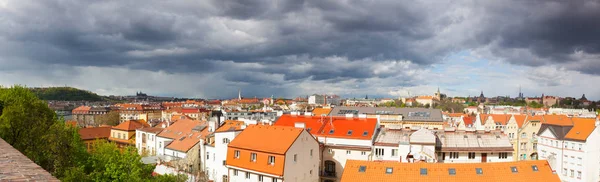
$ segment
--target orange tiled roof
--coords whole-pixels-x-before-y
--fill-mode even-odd
[[[415,99],[434,99],[434,97],[432,96],[419,96]]]
[[[283,176],[285,156],[284,156],[287,151],[300,135],[304,129],[290,127],[259,125],[251,125],[243,131],[228,145],[228,149],[226,163],[227,165],[251,170],[279,176]],[[257,153],[256,162],[249,161],[251,153]],[[275,163],[272,165],[268,164],[269,155],[275,157]],[[236,150],[240,153],[239,157],[235,158],[234,154]]]
[[[500,124],[505,125],[507,124],[509,119],[510,119],[511,115],[505,114],[491,114],[492,118],[496,123],[502,123]]]
[[[466,114],[462,113],[447,113],[447,116],[452,117],[457,117],[466,116]]]
[[[319,135],[321,131],[325,124],[325,121],[329,121],[329,117],[323,117],[323,121],[321,121],[321,116],[293,116],[288,114],[284,114],[276,121],[274,125],[276,126],[280,126],[295,127],[296,122],[297,123],[304,123],[305,127],[310,134],[315,135]]]
[[[341,182],[390,181],[422,181],[467,182],[498,181],[527,182],[531,180],[549,182],[560,182],[558,175],[554,174],[547,161],[543,160],[522,161],[514,162],[480,163],[408,163],[347,160],[342,177]],[[421,169],[426,169],[426,175],[421,175]],[[450,169],[454,169],[456,174],[450,175]],[[391,174],[386,174],[387,168],[391,168]],[[477,168],[481,168],[482,174],[477,174]],[[364,173],[359,171],[362,165],[365,169]],[[512,167],[516,168],[517,172],[512,172]],[[538,170],[534,172],[534,165]]]
[[[185,132],[187,133],[182,133],[182,134],[179,138],[175,138],[166,148],[175,150],[183,152],[187,152],[188,151],[198,143],[199,143],[200,139],[204,139],[204,138],[211,133],[208,130],[208,124],[204,121],[199,123],[198,123],[193,127],[198,127],[198,129],[202,129],[201,131],[193,130]]]
[[[131,121],[126,121],[116,126],[112,127],[112,129],[115,129],[125,131],[134,131],[139,128],[145,127],[149,127],[149,125],[143,120],[138,121],[134,120],[129,120]]]
[[[94,127],[90,128],[82,128],[78,130],[78,134],[79,133],[82,140],[102,139],[105,139],[109,137],[110,136],[111,128],[112,127]]]
[[[318,136],[341,138],[353,139],[370,140],[373,138],[373,135],[377,126],[377,118],[359,118],[333,117],[330,122],[325,122],[325,126],[321,132]],[[333,134],[330,134],[331,130],[333,130]],[[352,131],[350,135],[350,131]]]
[[[72,113],[75,114],[84,114],[88,112],[90,112],[88,111],[92,108],[89,106],[80,106],[72,110]]]
[[[571,118],[573,122],[574,126],[571,129],[565,136],[566,139],[585,141],[595,128],[595,125],[596,119],[590,118]]]
[[[176,122],[175,122],[168,127],[163,130],[162,132],[157,135],[160,137],[174,139],[178,139],[190,132],[191,132],[194,127],[203,123],[197,120],[185,119],[183,119]]]
[[[528,120],[538,120],[538,119],[534,117],[543,117],[543,123],[548,124],[562,126],[572,126],[573,124],[573,123],[570,118],[565,115],[544,115],[542,116],[538,116],[530,117],[531,119],[528,118]]]
[[[465,125],[465,126],[472,125],[473,125],[473,124],[476,119],[475,117],[471,116],[465,116],[464,118],[463,116],[463,121]]]
[[[315,110],[314,108],[312,112],[314,116],[328,115],[331,111],[332,109],[330,108],[315,108]]]
[[[521,128],[527,117],[527,115],[513,115],[513,117],[514,117],[517,124],[519,128]]]
[[[234,131],[238,131],[243,130],[242,127],[244,124],[244,122],[243,121],[231,120],[227,120],[214,132],[219,132]]]

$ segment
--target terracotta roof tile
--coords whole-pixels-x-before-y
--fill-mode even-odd
[[[330,108],[315,108],[315,110],[314,108],[312,112],[314,116],[328,115],[331,111],[332,109]]]
[[[310,133],[314,135],[318,135],[321,131],[325,124],[324,120],[323,122],[321,116],[293,116],[288,114],[284,114],[276,121],[274,125],[277,126],[282,126],[295,127],[296,122],[297,123],[303,123],[305,128]],[[323,120],[327,119],[330,117],[323,117]]]
[[[595,125],[596,119],[590,118],[571,118],[573,122],[574,126],[571,129],[566,135],[565,138],[568,139],[574,140],[585,141],[595,128]]]
[[[94,127],[90,128],[80,128],[78,132],[79,133],[82,140],[102,139],[106,139],[106,138],[110,137],[111,127]]]
[[[570,118],[565,115],[542,115],[544,116],[540,116],[528,117],[528,120],[538,120],[542,121],[539,117],[543,117],[543,122],[543,123],[548,124],[562,126],[572,126],[573,124],[573,123]]]
[[[231,120],[227,120],[214,132],[220,132],[235,131],[239,131],[243,130],[242,127],[244,124],[244,122],[243,121]]]
[[[463,121],[466,126],[470,125],[474,125],[473,124],[476,119],[476,117],[470,116],[465,116],[464,118],[463,116]]]
[[[149,125],[143,120],[128,120],[130,121],[126,121],[116,126],[112,127],[112,129],[115,129],[125,131],[134,131],[139,128],[145,127],[149,127]]]
[[[304,123],[306,130],[315,136],[334,137],[338,138],[361,139],[372,139],[373,135],[377,126],[377,118],[356,118],[338,117],[304,116],[300,116],[282,115],[275,123],[276,126],[285,126],[294,127],[296,123]],[[332,129],[333,133],[329,134]]]
[[[510,119],[511,115],[505,114],[491,114],[492,118],[496,123],[502,123],[500,124],[505,125],[507,124],[509,119]]]
[[[527,115],[513,115],[513,117],[514,117],[517,124],[519,128],[521,128],[523,124],[524,124],[527,117]]]
[[[137,130],[145,132],[157,134],[163,131],[166,128],[154,127],[145,127],[141,128],[137,129]]]
[[[243,131],[228,145],[228,149],[226,163],[227,165],[275,175],[282,176],[284,169],[285,154],[298,137],[299,137],[303,130],[299,128],[279,126],[255,125],[250,125]],[[269,155],[275,157],[275,163],[272,165],[268,164],[268,159]],[[257,155],[256,162],[249,161],[251,153],[256,153]],[[236,150],[240,152],[240,156],[236,158],[234,154]]]
[[[357,160],[347,160],[341,180],[343,182],[387,181],[433,181],[468,182],[497,181],[528,182],[535,178],[535,181],[554,182],[560,181],[558,175],[554,174],[547,161],[542,160],[511,162],[483,163],[411,163],[389,162],[359,161]],[[477,174],[477,168],[481,168],[481,174]],[[422,169],[426,171],[425,174],[420,174]],[[517,172],[511,171],[514,166]],[[450,174],[452,169],[454,169],[454,174]],[[392,170],[387,174],[388,168]],[[364,168],[364,172],[358,171]],[[537,171],[534,171],[534,165]]]

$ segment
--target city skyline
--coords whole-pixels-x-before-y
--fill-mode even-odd
[[[600,83],[600,48],[599,31],[600,3],[596,1],[494,1],[486,2],[462,1],[423,1],[407,3],[392,1],[246,1],[212,1],[194,2],[176,1],[84,2],[4,0],[0,2],[0,76],[0,85],[8,86],[18,84],[34,87],[61,86],[66,85],[91,91],[103,95],[129,95],[141,90],[151,95],[182,97],[212,98],[235,97],[240,88],[248,96],[266,97],[273,95],[289,98],[316,93],[325,94],[336,94],[347,97],[373,96],[394,98],[408,95],[431,95],[439,88],[449,96],[476,96],[483,90],[486,96],[518,96],[519,85],[526,97],[548,95],[579,98],[583,93],[590,100],[600,100],[600,88],[592,83]]]

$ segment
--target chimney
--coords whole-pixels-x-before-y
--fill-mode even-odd
[[[305,128],[305,123],[300,122],[296,122],[295,125],[296,128]]]

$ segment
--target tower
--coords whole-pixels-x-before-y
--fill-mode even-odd
[[[241,100],[242,98],[241,93],[241,89],[239,89],[238,92],[238,100]]]
[[[439,88],[438,86],[437,91],[435,94],[435,97],[439,100],[441,100],[441,93]]]

